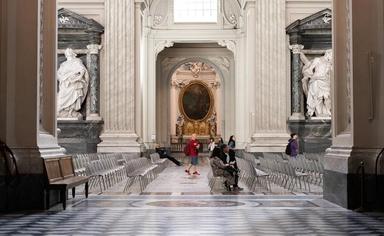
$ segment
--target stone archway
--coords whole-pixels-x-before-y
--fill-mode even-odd
[[[234,118],[235,108],[234,110],[235,103],[234,99],[229,99],[234,97],[234,81],[233,77],[234,71],[234,65],[233,54],[226,49],[220,47],[216,47],[212,50],[219,52],[216,56],[215,53],[204,53],[198,49],[191,53],[184,49],[180,48],[171,48],[167,49],[159,55],[157,62],[156,85],[157,103],[156,108],[161,107],[157,104],[170,104],[171,79],[174,72],[182,65],[188,62],[197,61],[206,63],[214,68],[220,79],[220,95],[221,99],[218,105],[218,113],[222,114],[218,119],[218,124],[221,128],[221,135],[224,137],[228,136],[233,129],[235,120]],[[157,109],[156,112],[156,141],[167,145],[170,143],[171,129],[172,123],[175,118],[170,116],[171,112],[171,108],[167,105],[167,110]],[[224,108],[227,109],[225,113]]]

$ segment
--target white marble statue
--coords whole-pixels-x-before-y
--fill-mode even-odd
[[[303,53],[300,53],[301,60],[303,61],[304,65],[302,72],[303,74],[302,85],[303,83],[303,90],[307,98],[307,114],[310,118],[316,115],[316,117],[331,117],[331,108],[330,79],[332,67],[332,50],[327,50],[324,56],[314,58],[313,60],[309,60]]]
[[[59,84],[58,100],[57,109],[59,118],[74,118],[78,119],[82,117],[79,111],[83,102],[84,102],[87,93],[89,81],[89,75],[87,70],[80,59],[76,57],[76,53],[74,53],[72,49],[68,48],[65,53],[67,60],[62,63],[59,68],[57,73]]]

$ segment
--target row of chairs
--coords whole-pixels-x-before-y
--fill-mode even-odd
[[[312,184],[319,185],[317,186],[322,186],[323,180],[324,166],[321,160],[309,159],[304,156],[306,155],[298,155],[295,159],[291,159],[289,160],[289,164],[294,167],[297,171],[308,174],[308,181]]]
[[[124,192],[128,192],[134,185],[134,183],[138,182],[139,184],[140,192],[143,192],[146,186],[157,177],[157,176],[164,168],[165,162],[163,163],[154,164],[152,161],[146,158],[137,158],[139,159],[134,159],[129,161],[125,164],[127,179],[124,189]]]
[[[93,180],[90,185],[93,187],[97,184],[99,185],[101,190],[103,189],[105,190],[113,186],[123,180],[125,176],[125,168],[123,165],[119,165],[117,157],[115,154],[101,154],[99,160],[92,161],[86,165],[86,176],[92,176]]]
[[[101,192],[111,187],[127,178],[129,173],[127,171],[128,166],[127,164],[132,160],[140,158],[140,154],[136,153],[115,153],[111,154],[101,153],[91,153],[89,154],[77,154],[73,156],[73,162],[76,175],[83,176],[90,176],[89,186],[91,190],[92,189],[99,187]]]
[[[270,191],[271,191],[270,176],[268,173],[261,170],[257,168],[257,164],[254,159],[253,157],[253,160],[246,157],[248,153],[244,153],[244,158],[237,158],[237,163],[240,170],[240,176],[241,180],[245,183],[250,191],[255,191],[258,185],[259,186],[260,186]]]
[[[309,190],[311,184],[317,185],[321,187],[323,182],[324,166],[322,162],[323,158],[321,157],[324,155],[317,153],[309,153],[298,155],[297,158],[291,158],[287,156],[283,153],[264,153],[263,156],[265,157],[255,156],[249,153],[244,153],[243,158],[255,164],[257,169],[262,169],[268,172],[269,175],[274,176],[274,180],[278,179],[277,183],[284,183],[280,186],[285,187],[292,188],[298,184],[302,187],[308,186]],[[307,183],[300,184],[301,181],[305,181]],[[267,164],[263,159],[264,160],[268,160]],[[273,171],[277,171],[277,173],[273,173]],[[298,182],[296,184],[290,182]],[[283,172],[286,175],[282,175]],[[259,163],[263,162],[262,165]],[[287,178],[287,173],[289,175]]]
[[[259,158],[260,163],[259,168],[264,171],[270,174],[271,178],[271,181],[278,185],[288,189],[292,191],[296,188],[305,189],[310,191],[309,176],[307,173],[298,171],[287,161],[280,161],[271,159]]]

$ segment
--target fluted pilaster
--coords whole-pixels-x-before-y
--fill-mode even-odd
[[[140,151],[137,141],[138,137],[135,132],[135,66],[134,59],[135,51],[134,46],[135,42],[134,33],[134,1],[120,0],[105,0],[105,7],[106,20],[105,31],[105,46],[106,66],[104,79],[102,82],[102,100],[104,101],[101,112],[104,119],[104,130],[101,136],[102,141],[98,147],[98,152],[119,152],[121,151],[132,152]]]
[[[254,52],[256,56],[255,73],[255,117],[252,121],[255,129],[250,147],[251,151],[281,151],[285,145],[288,136],[286,130],[288,88],[288,84],[286,73],[286,55],[285,14],[285,0],[260,0],[255,2],[256,20],[256,51]],[[253,24],[253,22],[248,23]]]

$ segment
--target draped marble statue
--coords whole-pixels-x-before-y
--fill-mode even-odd
[[[307,115],[310,117],[316,115],[316,117],[331,117],[331,102],[330,83],[330,79],[332,67],[332,50],[327,50],[324,56],[314,58],[313,60],[309,60],[303,53],[300,53],[300,57],[304,64],[302,72],[303,74],[302,85],[303,83],[303,90],[307,98]]]
[[[65,52],[66,59],[60,66],[57,73],[59,84],[58,100],[57,109],[59,118],[73,118],[80,119],[82,116],[80,112],[81,106],[84,101],[87,94],[88,87],[89,81],[89,75],[87,70],[80,59],[75,57],[78,55],[72,51],[69,47]]]

